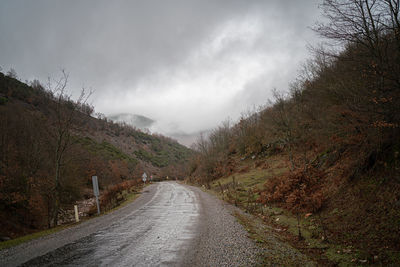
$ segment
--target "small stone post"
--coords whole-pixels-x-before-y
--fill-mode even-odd
[[[79,222],[79,218],[78,207],[77,205],[74,205],[75,217],[76,222]]]

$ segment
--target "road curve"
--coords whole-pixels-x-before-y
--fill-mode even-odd
[[[142,195],[134,202],[110,214],[96,218],[55,234],[14,247],[0,252],[0,266],[7,266],[116,266],[234,266],[253,265],[257,263],[256,255],[259,251],[255,244],[246,237],[246,233],[226,208],[223,203],[212,196],[194,187],[186,186],[173,182],[162,182],[146,187]]]

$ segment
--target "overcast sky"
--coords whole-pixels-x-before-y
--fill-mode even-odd
[[[152,131],[176,137],[180,134],[191,134],[215,127],[227,118],[235,120],[245,111],[266,103],[271,96],[272,89],[287,90],[289,82],[294,81],[301,62],[310,57],[306,45],[318,43],[317,35],[309,29],[319,17],[318,0],[186,0],[106,1],[8,0],[1,0],[0,5],[0,65],[5,73],[11,67],[16,70],[21,80],[36,78],[44,82],[48,76],[58,77],[61,68],[70,73],[69,90],[75,94],[83,87],[92,88],[95,92],[91,99],[96,111],[109,115],[128,113],[144,115],[156,121]]]

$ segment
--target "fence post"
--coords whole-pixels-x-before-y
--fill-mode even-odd
[[[220,182],[218,180],[218,184],[220,188],[222,195],[223,199],[225,199],[224,194],[223,188]]]
[[[79,222],[79,218],[78,207],[77,205],[74,205],[75,217],[75,221],[78,222]]]

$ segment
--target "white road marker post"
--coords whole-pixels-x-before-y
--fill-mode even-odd
[[[100,213],[99,196],[99,189],[97,176],[92,176],[93,189],[95,197],[96,197],[97,209],[99,215]]]
[[[79,222],[79,218],[78,207],[77,205],[74,205],[75,217],[76,222]]]

